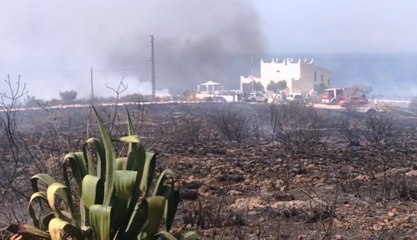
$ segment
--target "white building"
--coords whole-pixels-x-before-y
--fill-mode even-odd
[[[301,61],[301,59],[295,60],[286,58],[282,60],[274,59],[270,62],[261,61],[260,70],[260,77],[256,77],[252,76],[246,77],[241,76],[240,81],[241,91],[245,91],[245,89],[250,89],[253,81],[260,82],[266,91],[268,85],[271,81],[276,82],[283,80],[287,81],[287,89],[283,91],[290,93],[306,93],[312,90],[315,84],[323,83],[326,88],[332,86],[332,76],[331,71],[326,69],[315,66],[312,60],[314,59]]]

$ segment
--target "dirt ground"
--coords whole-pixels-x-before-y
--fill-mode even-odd
[[[158,169],[171,168],[176,174],[182,200],[179,207],[174,231],[197,230],[204,239],[417,239],[417,140],[416,129],[417,117],[407,111],[395,108],[383,113],[383,118],[377,118],[380,122],[370,122],[368,115],[360,111],[339,109],[313,109],[317,114],[316,122],[296,127],[305,134],[313,133],[314,142],[304,136],[303,141],[285,142],[283,136],[277,138],[271,124],[271,106],[267,104],[227,104],[205,103],[201,104],[171,104],[140,107],[130,107],[138,131],[148,149],[158,154]],[[67,109],[40,113],[31,113],[30,121],[26,112],[21,123],[25,133],[44,131],[57,128],[63,139],[72,139],[68,146],[80,146],[86,135],[88,110]],[[241,137],[226,134],[219,119],[228,115],[222,125],[237,125],[233,133],[241,133]],[[113,133],[122,135],[126,127],[116,124]],[[121,117],[116,118],[117,123],[125,123],[124,113],[119,109]],[[58,159],[67,150],[65,149],[55,154]],[[104,116],[111,111],[104,108],[100,110]],[[75,137],[67,136],[67,132],[77,133]],[[357,134],[353,142],[349,134]],[[375,133],[376,140],[371,138],[370,133]],[[348,125],[343,125],[346,120],[349,115]],[[306,115],[304,119],[310,119],[312,115]],[[292,131],[286,133],[291,138]],[[50,123],[56,120],[57,126]],[[34,128],[33,122],[39,122]]]
[[[178,175],[184,201],[179,213],[182,219],[178,227],[197,229],[207,239],[417,239],[417,231],[415,227],[417,221],[416,209],[417,189],[417,159],[414,117],[402,111],[393,109],[389,115],[395,134],[380,148],[376,149],[364,140],[356,146],[350,146],[332,125],[344,110],[334,113],[332,109],[327,109],[320,113],[327,123],[323,127],[332,134],[326,134],[322,141],[325,145],[310,152],[290,153],[278,142],[270,139],[268,130],[264,131],[258,139],[252,136],[252,141],[241,143],[232,142],[222,139],[203,141],[192,144],[179,144],[173,148],[169,147],[160,152],[160,159],[163,165],[173,169]],[[356,115],[356,121],[366,126],[366,113]],[[192,117],[189,113],[185,112],[183,116]],[[258,114],[263,109],[257,109]]]

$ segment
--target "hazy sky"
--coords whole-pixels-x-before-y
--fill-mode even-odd
[[[339,53],[389,53],[408,52],[417,53],[417,17],[415,13],[417,1],[409,0],[394,1],[390,0],[354,0],[346,1],[324,0],[184,0],[118,0],[105,1],[99,0],[47,0],[39,1],[31,0],[11,1],[2,0],[2,12],[0,16],[0,78],[5,79],[8,73],[15,80],[19,74],[28,86],[29,94],[44,98],[60,97],[58,92],[75,89],[82,98],[89,95],[90,66],[94,68],[94,76],[97,95],[113,95],[104,84],[115,86],[124,75],[130,92],[150,93],[149,34],[156,36],[157,84],[159,90],[169,88],[179,89],[192,88],[197,83],[209,80],[217,80],[238,86],[240,76],[250,72],[250,55],[251,49],[256,61],[265,56],[290,57],[294,53],[305,53],[307,58],[312,53],[330,54]],[[1,82],[1,90],[5,89]]]
[[[273,1],[260,0],[255,2],[262,19],[262,26],[270,42],[271,51],[279,52],[322,52],[326,53],[375,52],[417,52],[417,16],[415,10],[417,6],[417,1],[409,0],[392,1],[388,0],[349,0],[345,1],[323,0],[305,0],[287,1],[283,0]]]

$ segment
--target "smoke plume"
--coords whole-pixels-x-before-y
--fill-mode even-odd
[[[214,1],[203,1],[183,0],[176,4],[167,4],[157,1],[148,11],[155,12],[158,18],[153,21],[146,31],[142,30],[130,33],[114,44],[108,59],[110,65],[122,68],[137,69],[137,73],[141,81],[150,81],[151,77],[149,60],[151,55],[149,34],[155,35],[155,55],[156,83],[158,89],[166,87],[177,91],[187,89],[195,89],[197,84],[209,80],[221,82],[228,88],[237,88],[239,84],[239,76],[250,74],[251,64],[251,51],[256,60],[253,65],[259,65],[259,58],[265,51],[267,43],[264,39],[261,29],[259,16],[252,6],[244,1],[229,0],[220,2]]]

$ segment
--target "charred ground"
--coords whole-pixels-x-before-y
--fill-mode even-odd
[[[177,229],[197,229],[205,239],[413,239],[416,235],[417,180],[416,117],[394,108],[382,113],[362,113],[352,109],[339,110],[319,109],[297,105],[237,104],[202,103],[198,104],[166,104],[133,106],[129,107],[140,135],[149,149],[158,153],[158,162],[161,169],[169,166],[178,176],[177,183],[181,190],[182,202],[178,211]],[[1,205],[2,225],[17,221],[24,222],[27,218],[25,205],[30,194],[29,177],[38,172],[48,172],[57,176],[60,170],[60,161],[66,152],[80,149],[87,136],[98,136],[94,120],[89,118],[89,109],[55,109],[16,113],[16,127],[13,131],[15,141],[12,150],[7,146],[7,139],[2,138],[2,166]],[[114,136],[125,134],[125,112],[119,108],[115,116],[114,108],[102,107],[100,110]],[[7,129],[2,122],[2,137]]]

